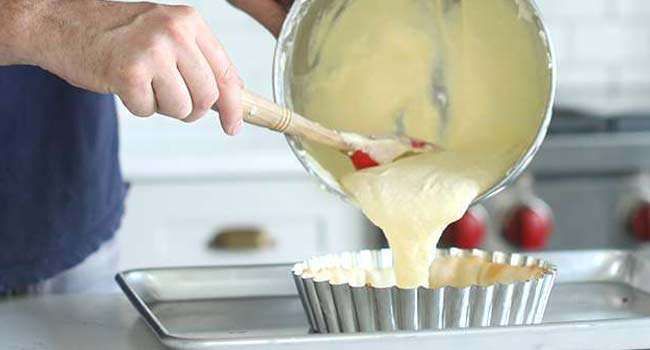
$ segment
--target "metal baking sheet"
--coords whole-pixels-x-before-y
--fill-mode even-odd
[[[140,313],[162,343],[177,349],[332,349],[342,350],[366,348],[394,350],[396,346],[414,346],[441,349],[474,348],[489,349],[493,348],[518,350],[531,349],[629,349],[650,348],[650,253],[606,250],[596,251],[574,251],[534,254],[555,264],[558,269],[558,277],[542,325],[510,327],[476,328],[436,331],[328,335],[310,334],[307,321],[290,274],[291,264],[281,265],[143,269],[122,272],[116,276],[116,280],[133,305]]]

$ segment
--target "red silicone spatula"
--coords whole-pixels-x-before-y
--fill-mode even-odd
[[[440,148],[428,142],[412,138],[406,138],[400,142],[410,143],[411,148],[390,161],[394,161],[395,159],[414,154],[421,153],[428,151],[440,150]],[[355,150],[350,156],[352,162],[356,169],[359,170],[366,168],[377,166],[381,164],[385,164],[387,162],[381,163],[379,162],[368,153],[362,150]]]
[[[292,111],[280,106],[269,100],[242,89],[242,101],[244,109],[244,114],[243,118],[245,122],[294,136],[298,136],[340,150],[349,156],[356,169],[362,169],[392,162],[398,158],[430,151],[439,150],[439,147],[424,141],[403,137],[392,136],[384,137],[370,137],[357,134],[333,130],[307,119]]]

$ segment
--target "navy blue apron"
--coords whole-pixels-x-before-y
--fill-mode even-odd
[[[74,87],[40,68],[24,66],[0,67],[0,291],[23,287],[48,278],[81,262],[104,242],[111,238],[118,227],[121,219],[126,188],[121,175],[118,157],[118,134],[116,113],[113,96],[93,93]]]

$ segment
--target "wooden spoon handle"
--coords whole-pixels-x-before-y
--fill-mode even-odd
[[[304,117],[267,99],[252,93],[246,90],[242,90],[242,101],[244,112],[243,119],[247,123],[263,127],[286,134],[300,137],[344,151],[354,151],[349,143],[344,140],[339,133],[331,129],[326,128],[319,124],[309,120]]]

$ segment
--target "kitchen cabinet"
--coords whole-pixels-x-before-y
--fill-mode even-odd
[[[353,250],[377,246],[374,241],[379,236],[357,209],[333,195],[321,190],[313,180],[304,175],[287,178],[281,178],[207,179],[196,181],[169,180],[161,181],[135,181],[132,185],[127,201],[126,215],[118,235],[118,244],[120,248],[120,269],[140,267],[224,264],[252,264],[295,261],[315,255],[344,250]],[[210,247],[210,243],[218,233],[242,229],[263,232],[267,244],[258,248],[246,248]]]

